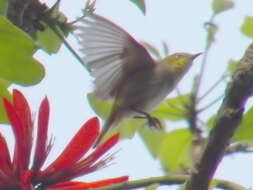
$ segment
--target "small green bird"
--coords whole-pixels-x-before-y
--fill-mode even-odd
[[[95,96],[103,100],[107,100],[111,98],[115,98],[112,110],[95,145],[98,145],[110,128],[117,125],[123,118],[129,118],[137,116],[147,116],[175,87],[191,66],[194,59],[201,54],[176,53],[161,60],[154,60],[145,48],[123,29],[110,21],[98,15],[92,13],[79,20],[82,24],[77,27],[77,34],[81,47],[80,51],[84,53],[83,61],[86,64],[94,78],[95,88],[94,92]]]

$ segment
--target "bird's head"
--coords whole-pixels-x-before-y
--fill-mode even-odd
[[[203,53],[192,54],[186,53],[176,53],[169,56],[162,60],[164,63],[171,67],[173,71],[177,73],[178,75],[182,75],[189,69],[192,64],[194,59]]]

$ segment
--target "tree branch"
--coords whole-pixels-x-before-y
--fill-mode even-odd
[[[95,188],[92,190],[123,190],[121,189],[127,190],[141,188],[146,187],[153,184],[166,185],[175,185],[184,184],[189,178],[189,176],[187,175],[168,175],[170,176],[154,177],[145,179],[130,181],[119,184],[113,185],[108,186],[100,188]],[[229,181],[217,179],[215,179],[214,182],[216,185],[216,187],[226,190],[248,190],[248,189],[240,185]]]
[[[253,145],[251,145],[247,143],[235,143],[237,144],[233,144],[227,147],[225,153],[226,156],[237,153],[252,153],[253,151]]]
[[[244,106],[248,98],[252,95],[253,89],[253,42],[248,48],[244,56],[240,61],[236,70],[232,77],[232,81],[228,84],[222,106],[219,110],[217,119],[214,127],[209,137],[207,146],[197,167],[197,172],[192,175],[190,180],[187,184],[187,190],[207,190],[210,182],[216,170],[219,163],[223,157],[225,151],[230,139],[233,135],[241,120],[244,109]]]

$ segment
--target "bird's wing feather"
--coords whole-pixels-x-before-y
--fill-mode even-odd
[[[94,80],[95,86],[95,93],[99,98],[104,99],[108,99],[114,96],[118,86],[121,85],[120,82],[124,77],[128,76],[133,71],[138,70],[144,67],[148,67],[154,64],[153,60],[145,48],[135,40],[124,30],[115,24],[108,20],[102,17],[95,14],[91,14],[81,19],[81,25],[77,27],[77,34],[81,47],[80,51],[84,53],[83,60],[90,70],[92,75],[96,79]]]

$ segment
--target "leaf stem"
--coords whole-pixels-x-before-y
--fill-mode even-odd
[[[123,190],[121,189],[127,190],[141,188],[143,188],[153,184],[168,185],[182,185],[189,179],[189,175],[170,175],[168,176],[154,177],[143,179],[131,181],[126,182],[118,184],[106,186],[107,187],[97,188],[92,189],[94,190]],[[215,179],[214,182],[216,185],[216,187],[226,190],[247,190],[249,189],[233,182],[225,180],[217,179]]]

